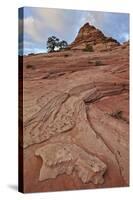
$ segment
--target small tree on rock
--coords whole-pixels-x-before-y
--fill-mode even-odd
[[[57,48],[59,41],[59,39],[54,36],[50,37],[49,37],[47,41],[47,46],[48,52],[54,52],[56,46]]]
[[[49,37],[47,41],[47,46],[48,52],[54,52],[56,47],[58,49],[60,50],[66,48],[68,45],[66,41],[64,40],[60,41],[57,37],[53,36],[51,37]]]
[[[67,47],[68,45],[68,43],[64,40],[63,40],[59,42],[59,49],[63,49]]]

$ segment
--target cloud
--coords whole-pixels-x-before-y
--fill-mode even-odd
[[[86,14],[83,21],[85,23],[87,21],[92,25],[96,26],[98,28],[102,29],[103,27],[103,25],[106,19],[106,13],[104,12],[95,12],[97,11],[90,12],[86,11]]]
[[[25,38],[26,34],[31,37],[32,40],[40,42],[42,41],[43,37],[41,33],[42,31],[42,25],[41,21],[40,21],[37,19],[31,16],[24,19],[24,36]]]
[[[34,9],[34,12],[37,17],[42,21],[43,21],[43,26],[44,28],[48,28],[54,31],[58,31],[56,32],[62,31],[60,30],[64,28],[64,14],[63,10],[54,9],[50,9],[46,8],[47,9],[41,8],[37,8],[39,9]]]
[[[89,22],[93,25],[100,29],[106,36],[112,37],[116,39],[120,42],[123,42],[129,39],[129,16],[128,14],[120,13],[101,12],[97,12],[93,11],[95,12],[88,12],[84,18],[83,22],[89,21],[87,22]]]
[[[77,30],[79,26],[78,19],[81,19],[82,11],[81,13],[72,11],[72,10],[51,9],[37,8],[25,8],[24,13],[24,41],[28,41],[32,42],[32,44],[36,45],[37,45],[37,42],[41,47],[46,49],[46,42],[48,37],[54,35],[69,42],[70,44],[74,38],[77,32]],[[31,44],[30,42],[28,47],[24,45],[24,48],[31,49],[32,49]]]
[[[104,32],[105,35],[113,37],[121,42],[126,41],[129,37],[129,17],[127,14],[113,13],[104,12],[90,11],[92,12],[86,11],[72,10],[44,8],[31,8],[28,7],[24,8],[24,41],[28,43],[24,46],[25,50],[26,48],[32,50],[30,51],[41,48],[40,49],[41,52],[43,48],[46,50],[46,42],[48,37],[54,35],[59,38],[65,40],[69,43],[71,43],[75,38],[80,28],[84,23],[88,22],[93,25],[100,29]],[[22,19],[20,19],[20,28],[22,25]]]
[[[37,19],[41,21],[41,29],[44,34],[44,31],[51,35],[55,34],[58,38],[59,37],[63,39],[68,39],[66,40],[70,41],[74,38],[71,38],[76,34],[72,34],[76,32],[77,32],[77,26],[79,25],[80,21],[82,18],[83,13],[78,11],[61,9],[37,8],[32,8],[32,11]]]

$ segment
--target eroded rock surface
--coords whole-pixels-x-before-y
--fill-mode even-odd
[[[70,175],[75,172],[82,181],[84,183],[86,183],[92,181],[94,184],[103,183],[103,176],[106,170],[106,165],[100,160],[97,157],[87,153],[81,148],[74,144],[55,143],[53,144],[49,144],[37,150],[35,154],[42,157],[43,161],[43,165],[40,171],[40,176],[39,180],[43,181],[51,178],[55,178],[59,175],[65,173],[68,175]]]
[[[101,32],[87,24],[79,31],[79,35],[71,46],[71,50],[65,51],[24,57],[23,106],[23,115],[20,120],[23,121],[23,139],[21,138],[20,144],[24,152],[24,174],[25,192],[42,191],[89,188],[128,186],[129,182],[129,107],[128,109],[129,99],[129,42],[122,45],[118,44],[115,40],[106,38]],[[101,51],[99,47],[93,52],[85,52],[81,50],[74,50],[75,46],[78,49],[80,45],[92,43],[92,39],[94,48],[98,45],[107,45],[111,42],[112,46],[110,46],[111,51]],[[35,66],[29,69],[26,65],[32,65]],[[87,37],[89,33],[92,37]]]
[[[64,93],[62,93],[62,94],[55,97],[51,100],[38,112],[30,119],[25,123],[24,128],[25,135],[24,136],[24,147],[26,147],[31,144],[38,143],[42,141],[44,141],[48,139],[53,135],[54,135],[59,132],[64,131],[70,128],[71,126],[69,122],[69,124],[67,123],[63,130],[61,130],[60,125],[61,127],[60,123],[64,123],[60,121],[60,117],[54,121],[55,117],[59,111],[60,108],[64,101],[68,98],[68,94]],[[63,116],[66,117],[68,116]],[[57,121],[58,119],[58,123]]]

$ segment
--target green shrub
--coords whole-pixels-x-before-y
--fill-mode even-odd
[[[94,51],[92,46],[88,44],[87,44],[85,48],[84,47],[83,51],[88,52],[93,52]]]
[[[95,66],[99,66],[103,65],[101,61],[97,60],[95,63]]]
[[[94,62],[92,61],[88,61],[88,64],[90,64],[94,65]]]
[[[68,54],[64,54],[64,57],[68,57],[70,55]]]
[[[30,64],[26,65],[26,68],[29,69],[35,69],[35,66],[34,66]]]

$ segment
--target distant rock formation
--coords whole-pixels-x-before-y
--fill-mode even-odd
[[[111,37],[107,37],[98,29],[88,23],[85,23],[80,29],[77,36],[76,37],[74,41],[70,46],[71,49],[83,49],[88,45],[92,46],[94,51],[99,51],[110,50],[114,47],[116,47],[120,45],[119,42]]]

